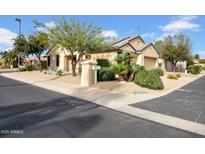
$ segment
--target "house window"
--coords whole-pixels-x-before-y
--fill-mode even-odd
[[[130,59],[128,62],[129,66],[131,63]],[[129,55],[130,57],[130,53],[126,53]]]
[[[56,55],[56,65],[58,68],[59,64],[59,55]]]
[[[91,55],[86,55],[85,58],[87,59],[91,59]]]
[[[122,54],[122,52],[118,52],[118,54]]]
[[[47,65],[50,66],[50,56],[48,56],[47,59]]]
[[[76,62],[77,60],[76,55],[73,56],[73,61]]]

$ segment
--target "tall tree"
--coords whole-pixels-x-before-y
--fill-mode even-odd
[[[44,51],[48,49],[49,45],[48,44],[48,34],[44,32],[37,32],[35,33],[28,36],[28,37],[29,53],[36,56],[38,58],[40,65],[40,71],[42,71],[42,64],[41,57]]]
[[[3,59],[5,64],[10,67],[10,66],[15,67],[17,67],[18,61],[18,52],[17,51],[13,49],[14,50],[4,51],[2,54],[2,59]]]
[[[189,37],[180,33],[173,36],[169,36],[165,38],[162,42],[160,54],[161,58],[166,59],[164,60],[169,60],[173,63],[174,69],[175,72],[176,70],[176,65],[178,61],[182,61],[189,60],[191,57],[191,43]]]
[[[162,45],[162,40],[159,40],[155,42],[155,46],[159,47],[160,49]]]
[[[30,50],[28,45],[28,41],[26,37],[25,36],[21,34],[22,35],[18,36],[14,39],[14,43],[13,46],[14,44],[14,49],[17,53],[21,60],[20,63],[23,63],[24,59],[28,57],[29,53],[29,49]]]
[[[199,54],[195,54],[194,57],[196,59],[200,59],[200,58]]]
[[[50,42],[54,45],[57,44],[63,47],[69,51],[70,52],[72,68],[72,75],[76,77],[76,66],[82,58],[82,56],[86,54],[87,53],[100,51],[106,48],[106,44],[101,34],[101,29],[92,24],[87,24],[84,22],[82,23],[71,20],[68,23],[65,19],[61,18],[61,20],[60,18],[50,30],[49,28],[49,38]],[[75,54],[78,54],[78,58],[76,60],[75,58]]]

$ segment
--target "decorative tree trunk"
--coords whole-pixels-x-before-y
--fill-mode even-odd
[[[40,56],[37,56],[39,63],[39,69],[41,73],[43,69],[42,68],[42,64]]]
[[[177,61],[174,61],[173,63],[174,69],[173,67],[174,70],[172,71],[176,72],[177,71],[176,68]]]
[[[76,64],[73,60],[73,58],[71,64],[72,62],[72,75],[75,76],[76,76],[76,69],[75,71],[76,67]]]

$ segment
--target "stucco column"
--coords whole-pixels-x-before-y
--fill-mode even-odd
[[[94,60],[88,60],[86,61],[85,61],[81,63],[82,65],[81,81],[81,86],[89,86],[93,84],[96,84],[97,82],[97,71],[98,67],[97,66],[97,62]]]
[[[145,55],[139,54],[137,58],[137,60],[136,64],[143,66],[144,66],[144,56]]]
[[[155,68],[158,68],[159,66],[159,59],[158,57],[155,64]]]

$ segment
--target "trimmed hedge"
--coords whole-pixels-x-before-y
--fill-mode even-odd
[[[18,72],[21,72],[26,71],[25,67],[21,67],[23,68],[18,68]]]
[[[28,71],[32,71],[36,68],[31,64],[27,64],[29,65],[25,65],[25,70]]]
[[[145,70],[145,67],[143,66],[137,65],[133,65],[132,68],[132,73],[135,74],[143,70]]]
[[[160,76],[163,76],[164,75],[164,71],[163,70],[159,68],[156,68],[154,69],[151,70],[155,72]]]
[[[97,59],[97,65],[99,65],[101,67],[109,67],[110,66],[110,62],[106,59]]]
[[[195,75],[200,74],[200,73],[202,69],[202,67],[198,65],[192,65],[187,68],[187,69],[189,72],[190,73]]]
[[[168,74],[167,77],[169,79],[178,80],[178,76],[173,74]]]
[[[110,81],[115,80],[115,74],[113,70],[111,69],[113,68],[107,67],[102,67],[101,69],[97,71],[97,80],[100,81]]]
[[[181,74],[177,73],[179,74],[176,74],[177,79],[178,78],[181,78]]]
[[[163,82],[162,81],[159,75],[155,72],[153,71],[144,70],[137,72],[135,75],[134,81],[136,84],[141,86],[144,87],[151,89],[159,90],[164,88]]]
[[[56,70],[56,75],[61,76],[63,75],[63,70],[58,70],[57,72]]]
[[[200,58],[199,63],[204,64],[205,64],[205,59],[201,59]]]

